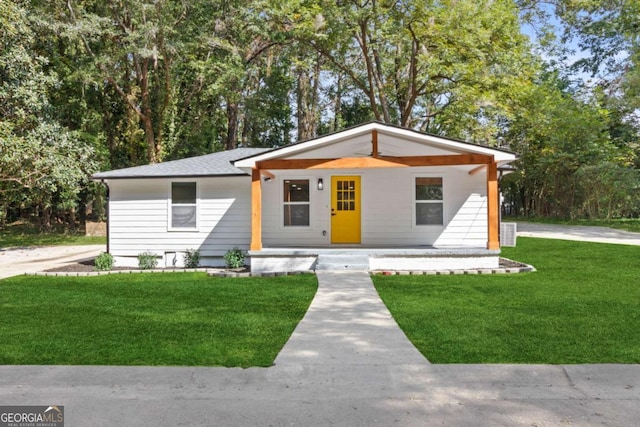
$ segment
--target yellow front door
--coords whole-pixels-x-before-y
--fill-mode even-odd
[[[361,178],[358,176],[332,176],[331,181],[331,243],[361,243],[361,203],[360,190]]]

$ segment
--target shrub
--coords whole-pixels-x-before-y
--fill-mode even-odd
[[[95,258],[94,265],[94,270],[99,271],[108,271],[112,270],[114,262],[113,257],[110,253],[103,252]]]
[[[225,253],[224,258],[226,264],[228,268],[240,268],[244,266],[244,262],[245,256],[243,252],[239,248],[235,247]]]
[[[199,267],[200,261],[200,253],[198,250],[192,249],[188,249],[185,253],[183,258],[184,264],[186,268],[195,268]]]
[[[157,267],[158,261],[156,255],[149,251],[140,253],[137,257],[138,259],[138,265],[140,269],[153,269]]]

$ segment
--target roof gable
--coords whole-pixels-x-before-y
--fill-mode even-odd
[[[335,133],[279,148],[236,161],[235,166],[241,168],[253,168],[258,161],[277,159],[302,159],[323,158],[368,157],[372,155],[373,140],[373,132],[376,133],[378,155],[395,157],[412,156],[429,156],[455,154],[481,154],[494,156],[495,160],[503,165],[516,159],[516,155],[509,151],[470,143],[428,134],[409,129],[377,122],[372,122]]]
[[[205,155],[160,163],[95,173],[91,178],[96,180],[105,179],[150,178],[166,178],[220,176],[237,176],[247,175],[247,173],[233,165],[233,161],[250,156],[254,156],[269,150],[264,148],[240,148],[232,150],[218,152]]]

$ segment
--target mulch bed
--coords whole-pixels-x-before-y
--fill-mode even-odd
[[[78,263],[69,264],[54,268],[46,270],[44,271],[48,272],[91,272],[95,271],[94,268],[94,263],[93,259],[88,261],[85,261]]]
[[[45,272],[70,272],[72,273],[77,272],[82,273],[95,271],[94,268],[94,260],[88,260],[82,262],[70,264],[47,270]],[[519,268],[525,266],[525,264],[507,259],[503,258],[500,258],[500,268]],[[115,266],[111,269],[115,271],[120,270],[138,270],[137,268],[131,267],[117,267]],[[233,272],[250,272],[249,268],[245,267],[244,269],[234,269]],[[172,268],[165,270],[173,270]]]

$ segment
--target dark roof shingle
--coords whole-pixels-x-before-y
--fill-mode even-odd
[[[217,152],[205,155],[160,163],[95,173],[91,178],[96,180],[105,179],[147,178],[219,176],[248,175],[244,171],[233,166],[232,162],[236,160],[252,156],[270,150],[266,148],[239,148],[233,150]]]

